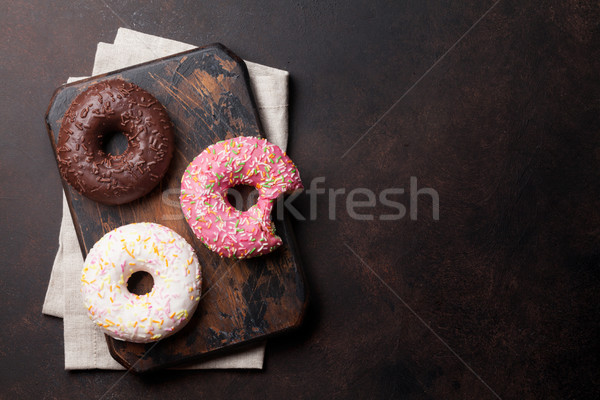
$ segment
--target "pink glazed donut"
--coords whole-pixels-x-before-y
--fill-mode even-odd
[[[275,234],[275,228],[270,216],[274,200],[282,194],[303,189],[298,170],[288,156],[277,146],[257,137],[238,137],[222,141],[208,147],[190,163],[182,178],[180,202],[186,220],[198,238],[210,249],[223,257],[245,258],[259,256],[270,252],[282,244],[282,239]],[[226,197],[228,189],[237,185],[255,186],[260,194],[257,203],[246,211],[240,211],[231,206]]]

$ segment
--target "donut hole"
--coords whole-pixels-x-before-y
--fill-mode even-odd
[[[101,141],[101,148],[104,153],[115,157],[120,155],[125,152],[128,147],[128,141],[126,137],[123,132],[117,131],[109,131],[104,134]]]
[[[127,282],[127,289],[132,293],[138,295],[144,295],[150,292],[154,285],[154,281],[152,276],[150,273],[143,271],[138,271],[131,275]]]
[[[227,190],[227,199],[230,205],[240,211],[246,211],[256,204],[259,196],[259,192],[255,187],[248,185],[237,185],[232,187]]]

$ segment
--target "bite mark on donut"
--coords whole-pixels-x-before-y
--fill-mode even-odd
[[[297,168],[285,153],[277,146],[270,143],[264,139],[253,137],[238,137],[222,141],[208,147],[190,163],[182,178],[180,201],[185,218],[197,237],[210,249],[223,257],[247,258],[269,253],[281,245],[282,241],[275,233],[275,226],[271,219],[271,213],[274,201],[280,196],[303,188]],[[225,197],[228,189],[237,185],[248,185],[256,187],[259,192],[258,202],[243,213],[231,206]]]

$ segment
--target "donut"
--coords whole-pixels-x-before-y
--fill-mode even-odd
[[[275,233],[275,228],[270,216],[274,200],[280,195],[303,189],[298,170],[288,156],[277,146],[257,137],[237,137],[232,139],[221,141],[208,147],[191,162],[183,174],[181,186],[180,203],[186,220],[197,237],[211,250],[223,257],[244,258],[258,256],[271,252],[283,242]],[[228,189],[237,185],[246,185],[253,186],[258,190],[259,196],[256,204],[245,211],[240,211],[231,206],[226,197]]]
[[[57,157],[59,169],[65,181],[81,194],[95,201],[110,205],[117,205],[132,201],[150,192],[165,174],[173,154],[174,144],[173,125],[164,107],[150,93],[133,84],[117,78],[96,83],[78,95],[70,105],[63,117],[59,131],[57,146]],[[107,136],[121,131],[127,140],[128,148],[120,155],[107,154],[103,149],[103,141]]]
[[[140,343],[145,343],[166,338],[181,329],[189,320],[196,308],[199,301],[201,289],[201,270],[193,249],[187,241],[171,229],[155,223],[135,223],[119,227],[103,236],[90,250],[85,260],[81,277],[81,289],[88,315],[95,324],[102,328],[105,333],[116,339]],[[154,285],[150,292],[143,295],[136,295],[128,290],[127,283],[132,274],[139,271],[144,271],[152,275]]]

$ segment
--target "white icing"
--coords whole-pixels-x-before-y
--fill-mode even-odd
[[[108,334],[116,339],[144,343],[162,339],[176,332],[184,326],[191,317],[199,301],[201,289],[201,273],[199,263],[192,247],[187,241],[174,231],[162,225],[151,223],[135,223],[120,227],[106,234],[93,247],[86,258],[82,272],[82,291],[89,317]],[[151,274],[155,284],[149,293],[139,296],[132,293],[127,289],[127,282],[131,275],[139,271],[145,271]]]

